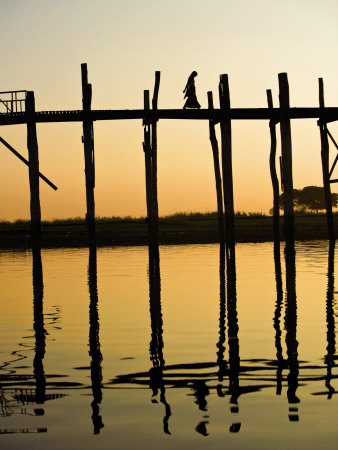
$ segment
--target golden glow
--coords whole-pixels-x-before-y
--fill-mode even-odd
[[[93,85],[93,109],[142,109],[143,89],[153,89],[155,69],[162,71],[158,108],[181,108],[183,104],[183,89],[190,71],[196,69],[199,75],[196,79],[197,96],[203,108],[207,107],[207,91],[212,89],[216,107],[219,74],[228,72],[232,107],[266,107],[266,89],[272,89],[274,104],[278,106],[278,72],[288,72],[291,106],[318,106],[318,77],[324,77],[326,106],[338,106],[337,63],[334,58],[338,32],[335,21],[338,11],[338,4],[332,0],[275,2],[242,0],[237,2],[205,1],[100,1],[99,5],[88,1],[37,1],[15,2],[5,0],[2,4],[2,23],[0,35],[6,44],[2,54],[1,90],[34,89],[37,110],[81,109],[81,62],[88,63],[89,82]],[[216,209],[212,155],[208,135],[208,123],[203,121],[162,121],[158,125],[159,212],[163,215],[179,211],[207,211]],[[146,214],[141,121],[94,123],[96,160],[96,216],[127,215],[137,216]],[[41,182],[41,202],[43,219],[85,215],[84,167],[81,123],[59,124],[38,124],[40,170],[60,188],[56,193]],[[270,143],[267,122],[233,122],[233,159],[235,210],[267,212],[273,203],[268,163]],[[292,122],[295,187],[322,184],[319,133],[315,119]],[[1,171],[0,188],[1,219],[29,218],[28,169],[2,146],[0,152]],[[1,127],[0,135],[22,153],[26,154],[26,130],[23,126]],[[337,138],[337,124],[330,124],[330,129]],[[332,147],[331,160],[337,154]],[[332,185],[332,190],[337,193],[337,185]]]

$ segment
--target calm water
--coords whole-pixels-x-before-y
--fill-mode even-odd
[[[42,271],[36,258],[33,272],[31,252],[0,252],[1,313],[0,324],[0,391],[1,395],[0,446],[4,449],[185,449],[190,445],[197,449],[336,449],[338,436],[337,417],[338,410],[336,354],[336,326],[338,293],[334,285],[334,249],[325,242],[296,243],[296,261],[291,253],[285,260],[282,244],[280,264],[272,243],[236,245],[236,261],[230,260],[225,268],[217,245],[168,246],[160,248],[160,279],[157,267],[148,266],[148,248],[99,248],[90,258],[88,249],[42,250]]]

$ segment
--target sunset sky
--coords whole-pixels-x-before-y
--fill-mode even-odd
[[[89,82],[93,85],[92,109],[138,109],[143,107],[143,89],[153,90],[155,70],[161,70],[159,108],[183,108],[183,89],[190,73],[195,69],[198,73],[196,80],[197,97],[203,108],[207,108],[207,90],[213,90],[216,107],[219,75],[228,73],[232,107],[266,107],[266,89],[272,89],[274,104],[278,107],[278,72],[288,72],[291,106],[304,107],[318,106],[318,77],[324,77],[326,106],[338,106],[338,63],[337,54],[338,32],[338,0],[230,0],[63,0],[0,0],[1,82],[0,91],[25,89],[35,91],[36,110],[82,109],[81,63],[88,63]],[[210,211],[216,209],[216,197],[208,123],[204,121],[161,120],[158,125],[158,169],[159,213],[164,215],[180,211]],[[128,215],[139,216],[146,213],[142,122],[136,121],[94,122],[96,170],[96,216]],[[43,219],[85,216],[85,182],[81,123],[37,124],[41,171],[60,188],[55,192],[41,181],[41,206]],[[263,121],[233,121],[233,162],[235,211],[269,211],[272,205],[272,191],[269,170],[270,139],[268,122]],[[2,145],[0,151],[0,220],[12,220],[29,217],[29,192],[28,169]],[[299,188],[309,185],[322,185],[319,131],[315,120],[299,120],[292,123],[294,187]],[[26,125],[1,126],[0,135],[27,158]],[[338,141],[338,123],[332,123],[328,127]],[[331,146],[331,161],[337,151]],[[331,190],[338,192],[338,183]]]

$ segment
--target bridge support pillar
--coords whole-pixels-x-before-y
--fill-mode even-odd
[[[323,181],[325,201],[327,222],[329,238],[331,240],[335,240],[335,233],[333,220],[332,207],[331,191],[330,184],[329,161],[329,145],[327,131],[327,127],[325,123],[320,123],[319,119],[320,136],[321,142],[321,155],[322,165]],[[323,79],[319,77],[319,104],[320,108],[325,108],[324,95],[324,90]]]
[[[280,238],[279,233],[279,223],[280,219],[279,206],[279,185],[276,168],[276,148],[277,144],[276,137],[276,122],[271,119],[269,123],[271,144],[270,149],[270,156],[269,160],[271,181],[272,181],[273,193],[273,231],[274,243],[279,242]],[[267,90],[267,100],[269,109],[273,110],[273,102],[271,90]]]
[[[281,149],[282,155],[282,176],[284,188],[283,196],[284,202],[284,233],[286,241],[294,241],[294,233],[295,235],[294,222],[293,195],[292,155],[291,130],[289,111],[290,106],[289,101],[289,89],[287,73],[281,73],[278,75],[279,81],[279,92],[280,114]]]
[[[81,64],[82,86],[83,116],[84,114],[83,125],[83,137],[84,149],[85,171],[86,193],[86,204],[87,208],[86,217],[86,222],[89,239],[89,243],[95,242],[95,201],[94,197],[95,177],[94,143],[93,128],[93,122],[90,117],[92,94],[92,85],[88,83],[88,79],[87,64]]]
[[[219,90],[220,108],[222,111],[222,117],[220,122],[221,136],[222,160],[223,184],[224,205],[225,217],[225,223],[226,231],[225,231],[227,250],[229,249],[234,252],[235,237],[234,222],[234,211],[233,188],[232,161],[232,138],[230,112],[230,98],[228,78],[227,73],[220,76]]]
[[[40,205],[39,182],[39,162],[38,147],[35,117],[34,119],[35,111],[35,103],[34,92],[28,91],[26,99],[27,129],[27,138],[29,172],[30,194],[31,231],[32,242],[33,247],[40,246],[41,236],[41,210]]]
[[[147,209],[148,237],[149,245],[154,256],[152,260],[156,266],[156,261],[159,261],[158,248],[159,241],[158,222],[158,205],[157,182],[157,119],[155,116],[151,121],[145,118],[143,122],[144,130],[144,135],[143,148],[145,156],[146,195]],[[153,111],[157,111],[157,106],[160,78],[160,71],[155,71],[155,83],[152,101],[152,107]],[[150,99],[149,90],[144,90],[144,110],[149,112],[150,106]],[[154,271],[159,269],[155,266]]]
[[[218,215],[219,229],[220,243],[223,244],[225,243],[225,231],[224,220],[223,203],[222,182],[219,159],[219,151],[218,142],[216,136],[214,121],[209,119],[209,138],[211,143],[213,155],[216,190]],[[211,91],[207,92],[208,98],[208,107],[211,111],[214,109],[213,100],[213,95]]]

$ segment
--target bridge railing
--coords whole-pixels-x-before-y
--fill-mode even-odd
[[[0,92],[0,114],[7,114],[19,112],[25,112],[25,104],[27,92],[26,90],[19,90],[17,91],[6,91]]]

